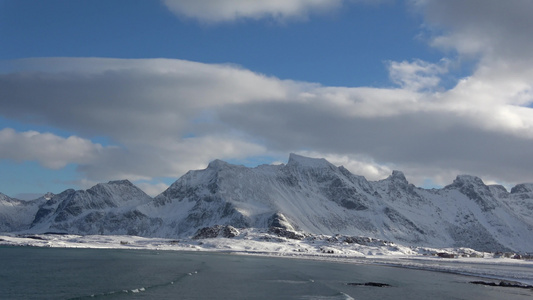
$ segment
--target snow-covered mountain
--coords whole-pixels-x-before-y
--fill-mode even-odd
[[[31,231],[40,232],[65,232],[83,234],[117,234],[148,235],[152,232],[151,228],[155,227],[159,224],[152,224],[149,218],[139,212],[136,208],[152,201],[151,197],[127,180],[121,180],[98,184],[87,190],[81,190],[77,191],[70,189],[54,196],[40,206],[33,218],[29,227]]]
[[[441,189],[422,189],[408,183],[402,172],[395,171],[386,179],[373,182],[352,174],[343,167],[337,167],[322,159],[314,159],[292,154],[286,165],[263,165],[253,168],[229,164],[219,160],[212,161],[205,170],[189,171],[162,193],[153,199],[127,181],[117,181],[98,185],[86,191],[68,190],[40,204],[25,228],[31,232],[55,231],[86,234],[128,234],[144,236],[171,237],[191,236],[201,228],[219,225],[231,225],[238,228],[252,227],[257,228],[278,227],[315,234],[365,236],[411,245],[438,247],[458,246],[490,251],[507,250],[533,252],[533,184],[518,184],[509,193],[503,186],[487,186],[477,177],[465,175],[458,176],[453,183]],[[6,224],[10,213],[0,201],[1,224]],[[23,230],[22,223],[10,230]]]
[[[25,201],[9,197],[7,195],[0,193],[0,232],[14,231],[26,229],[33,219],[40,206],[46,201],[46,196],[52,196],[48,194],[35,200],[29,201]]]

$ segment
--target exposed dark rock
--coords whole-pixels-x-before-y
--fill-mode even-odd
[[[330,182],[321,189],[321,193],[327,196],[327,198],[336,203],[340,206],[350,210],[363,211],[369,208],[364,204],[368,202],[368,198],[360,191],[354,187],[347,184],[346,179],[338,176],[333,176],[330,174],[328,178],[322,177],[322,181],[326,181]]]
[[[486,186],[480,178],[475,176],[465,175],[458,175],[451,185],[444,188],[454,188],[459,190],[459,191],[470,199],[476,202],[485,213],[496,208],[495,200],[488,186]]]
[[[41,207],[37,212],[35,216],[33,223],[32,221],[32,226],[40,221],[45,217],[53,213],[54,211],[54,209],[45,207]]]
[[[22,237],[36,240],[46,240],[45,238],[35,235],[22,235]]]
[[[221,232],[220,231],[217,226],[220,226],[218,225],[214,227],[206,227],[199,229],[193,237],[193,239],[194,239],[215,238],[219,236],[217,235]]]
[[[108,184],[111,185],[122,185],[131,187],[135,187],[129,180],[125,179],[124,180],[120,180],[108,181]]]
[[[528,193],[533,193],[533,184],[529,183],[518,184],[511,189],[511,194]]]
[[[391,246],[392,244],[391,242],[373,238],[367,237],[347,236],[343,238],[343,242],[350,244],[354,243],[362,245],[375,246]]]
[[[199,229],[196,233],[192,238],[195,239],[218,238],[217,237],[231,238],[236,237],[240,233],[235,227],[228,225],[223,226],[221,225],[217,225],[210,227],[206,227]]]
[[[226,226],[225,225],[222,231],[222,237],[227,238],[232,238],[237,236],[241,233],[234,227],[229,225]]]
[[[381,287],[390,287],[391,285],[385,283],[371,282],[368,282],[364,283],[349,283],[346,285],[357,286],[364,286]]]
[[[354,201],[344,199],[342,200],[341,201],[341,206],[343,206],[345,208],[355,210],[365,210],[369,208],[359,203],[354,202]]]
[[[337,235],[326,238],[326,242],[327,241],[331,243],[335,243],[340,241],[341,236],[337,234]]]
[[[286,238],[300,240],[306,237],[302,234],[291,230],[288,230],[283,228],[275,227],[270,227],[268,231],[269,233],[274,234],[275,234],[280,237],[284,237]]]
[[[283,214],[279,212],[277,212],[269,218],[268,222],[268,226],[271,227],[281,228],[287,230],[294,231],[294,228]]]
[[[437,252],[437,256],[443,258],[455,258],[455,254],[452,254],[443,252],[439,252],[438,254]]]
[[[404,216],[396,210],[389,207],[384,208],[384,210],[385,215],[394,223],[396,224],[400,224],[410,231],[414,231],[419,233],[423,235],[426,233],[410,220]]]
[[[476,219],[472,218],[472,220],[459,226],[455,224],[450,224],[447,230],[452,238],[456,241],[454,246],[461,247],[466,247],[481,251],[491,252],[496,250],[505,251],[510,251],[510,249],[498,242],[488,230]]]
[[[333,249],[321,247],[320,249],[322,253],[330,254],[334,254],[336,252]]]
[[[403,172],[397,170],[393,170],[392,174],[389,176],[389,180],[400,182],[407,184],[408,182]]]
[[[529,285],[520,283],[521,282],[507,281],[494,282],[478,281],[470,281],[471,284],[484,285],[488,286],[507,287],[519,288],[528,289],[532,289],[533,291],[533,285]]]

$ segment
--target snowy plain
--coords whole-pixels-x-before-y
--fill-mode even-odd
[[[479,252],[468,248],[446,248],[440,249],[434,248],[405,246],[383,241],[370,239],[368,244],[347,243],[337,239],[333,236],[314,236],[301,239],[290,239],[273,235],[265,231],[254,229],[242,230],[239,235],[233,238],[179,239],[150,238],[125,235],[71,235],[37,234],[26,235],[8,234],[0,235],[0,245],[9,246],[20,246],[76,248],[111,249],[132,249],[162,251],[191,251],[220,252],[239,255],[257,255],[273,257],[288,257],[298,259],[308,259],[334,261],[356,264],[376,264],[432,271],[460,274],[484,278],[488,280],[505,280],[517,282],[528,285],[533,285],[533,260],[511,258],[502,253]]]

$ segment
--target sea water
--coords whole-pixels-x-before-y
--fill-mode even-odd
[[[285,258],[238,255],[219,253],[140,250],[74,249],[20,247],[0,247],[0,299],[485,299],[533,299],[533,290],[473,285],[468,282],[477,279],[461,275],[375,265],[358,264]],[[355,286],[348,283],[362,283],[366,282],[388,283],[390,287]]]

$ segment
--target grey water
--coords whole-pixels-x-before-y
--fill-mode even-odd
[[[215,253],[143,250],[66,249],[54,248],[14,247],[2,246],[0,250],[0,299],[532,299],[533,294],[531,290],[473,285],[468,282],[477,278],[453,274],[384,266],[270,257],[264,257]],[[386,282],[390,287],[352,286],[347,283]]]

